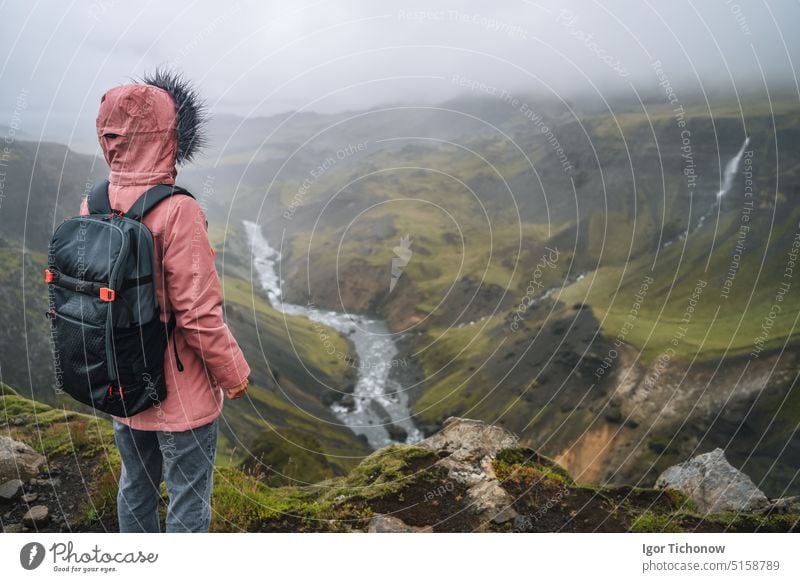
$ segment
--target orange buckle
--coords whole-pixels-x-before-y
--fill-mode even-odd
[[[49,284],[55,282],[56,278],[55,273],[51,271],[47,268],[45,271],[45,282]]]
[[[105,287],[101,287],[99,291],[99,295],[101,300],[105,302],[113,302],[115,299],[115,290]]]

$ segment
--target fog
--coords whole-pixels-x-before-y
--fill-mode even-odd
[[[213,114],[268,115],[288,110],[331,112],[400,103],[433,104],[464,94],[497,95],[527,92],[556,97],[604,100],[661,96],[659,69],[677,91],[696,96],[708,91],[734,96],[740,92],[798,91],[796,68],[800,43],[793,31],[800,19],[798,2],[671,1],[611,2],[574,1],[570,2],[510,0],[497,5],[474,1],[399,2],[331,1],[297,3],[252,1],[177,3],[100,0],[91,3],[25,2],[20,0],[0,4],[0,35],[3,49],[0,61],[0,127],[13,125],[27,138],[58,140],[81,150],[92,150],[95,112],[102,92],[163,64],[181,70],[199,86]]]

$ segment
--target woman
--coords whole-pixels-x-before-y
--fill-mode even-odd
[[[206,219],[197,201],[188,196],[176,195],[164,200],[142,219],[153,234],[155,249],[155,279],[162,322],[174,315],[177,324],[165,356],[166,398],[155,406],[128,418],[114,418],[115,440],[123,460],[117,501],[120,532],[159,532],[159,488],[163,477],[169,497],[166,525],[167,532],[208,532],[211,515],[210,505],[219,416],[223,405],[223,392],[231,399],[241,398],[247,392],[250,369],[235,339],[223,320],[221,287],[214,266],[214,253],[208,240]],[[96,122],[98,138],[110,170],[108,193],[111,208],[124,213],[145,190],[157,184],[175,185],[176,165],[190,161],[202,145],[203,109],[194,90],[178,75],[161,70],[137,83],[118,86],[103,94]],[[80,214],[89,214],[84,200]]]

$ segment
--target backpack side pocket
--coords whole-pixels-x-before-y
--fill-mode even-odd
[[[75,399],[90,406],[96,407],[102,403],[109,383],[106,359],[106,328],[66,316],[54,310],[51,314],[51,330],[53,334],[57,389],[62,389]]]
[[[164,360],[167,343],[167,326],[157,317],[150,322],[138,327],[112,329],[113,356],[118,379],[108,396],[104,408],[112,414],[123,417],[131,416],[160,403],[166,398],[166,387],[164,375]]]

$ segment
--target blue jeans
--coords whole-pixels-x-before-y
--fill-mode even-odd
[[[142,431],[133,429],[115,420],[113,420],[115,440],[122,459],[122,467],[117,498],[117,507],[120,532],[160,532],[158,509],[162,476],[166,484],[169,500],[166,522],[166,532],[207,532],[210,526],[211,514],[210,500],[213,484],[213,471],[217,440],[218,420],[192,430],[181,432]]]

